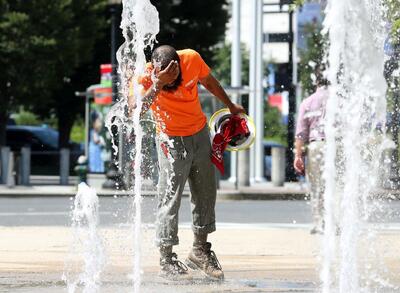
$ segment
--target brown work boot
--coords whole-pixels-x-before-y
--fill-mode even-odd
[[[173,281],[181,281],[192,280],[192,276],[188,274],[188,269],[186,265],[177,259],[177,254],[175,253],[171,253],[169,254],[161,257],[160,260],[160,271],[159,276],[165,279]]]
[[[188,257],[186,261],[187,266],[195,270],[200,270],[209,278],[216,280],[224,280],[224,274],[221,266],[215,254],[211,249],[211,243],[207,242],[201,246],[194,246]]]

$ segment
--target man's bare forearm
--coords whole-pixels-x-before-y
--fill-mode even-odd
[[[149,110],[155,99],[159,93],[160,92],[160,88],[154,85],[144,94],[144,95],[142,98],[142,104],[141,115],[142,115]]]
[[[304,141],[298,138],[296,138],[295,143],[295,155],[301,157],[303,157],[305,152],[305,145]]]
[[[202,85],[215,96],[220,100],[229,108],[230,108],[234,105],[233,104],[229,97],[226,93],[222,86],[220,84],[218,80],[216,79],[210,74],[206,79],[201,80]]]
[[[160,91],[157,87],[153,85],[152,87],[147,90],[144,94],[142,98],[142,106],[140,116],[142,117],[149,109]],[[129,116],[130,115],[132,115],[134,110],[137,106],[136,103],[136,99],[134,95],[128,97]]]

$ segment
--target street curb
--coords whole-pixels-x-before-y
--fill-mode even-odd
[[[217,200],[221,201],[226,200],[309,200],[306,189],[300,189],[280,187],[256,188],[247,187],[238,190],[225,188],[217,190]],[[10,188],[0,184],[0,197],[17,198],[51,197],[74,197],[77,192],[77,186],[21,186]],[[371,192],[371,197],[378,200],[400,200],[400,190],[391,190],[379,189]],[[103,189],[97,189],[96,192],[99,197],[116,197],[133,196],[133,191],[123,191]],[[154,189],[142,190],[142,196],[147,197],[156,197],[158,192]],[[183,193],[183,197],[189,197],[190,192],[186,187]]]
[[[217,196],[217,200],[308,200],[308,197],[304,191],[304,193],[300,192],[294,193],[260,193],[241,191],[234,191],[228,192],[221,190],[223,191],[218,191]]]
[[[275,190],[253,190],[250,188],[242,190],[219,189],[217,192],[217,200],[303,200],[307,199],[305,191],[284,190],[273,189]],[[12,188],[8,188],[5,186],[0,186],[0,197],[17,198],[53,197],[74,197],[77,192],[77,188],[73,186],[61,186],[57,187],[51,186],[20,186]],[[103,189],[96,190],[98,197],[111,197],[132,196],[134,192],[128,191],[123,191]],[[143,190],[141,195],[145,197],[157,197],[157,190]],[[183,193],[183,197],[189,197],[190,193],[189,189],[185,189]]]

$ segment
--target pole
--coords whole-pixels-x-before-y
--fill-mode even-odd
[[[257,133],[255,141],[255,156],[254,173],[256,182],[261,182],[265,181],[264,176],[264,172],[263,168],[264,164],[264,149],[263,145],[264,129],[264,105],[265,101],[264,97],[263,80],[264,75],[263,72],[264,67],[263,66],[263,0],[257,0],[257,29],[256,42],[257,46],[256,53],[256,86],[255,84],[256,92],[256,116],[256,129]]]
[[[112,92],[113,102],[119,101],[118,90],[118,81],[119,81],[117,69],[117,61],[116,57],[117,47],[116,35],[117,23],[117,11],[119,10],[120,4],[118,1],[110,1],[111,3],[110,7],[111,21],[111,25],[110,29],[111,37],[110,39],[111,43],[110,57],[112,68]],[[107,180],[101,186],[108,189],[123,188],[122,182],[120,179],[121,175],[118,171],[118,167],[122,168],[122,163],[115,153],[114,149],[111,147],[111,158],[110,162],[109,167],[106,173]],[[122,129],[118,129],[118,133],[116,133],[114,139],[117,138],[118,142],[117,141],[119,153],[122,151]]]
[[[241,59],[240,36],[240,10],[241,0],[233,0],[232,3],[232,29],[233,33],[231,53],[231,87],[241,87]],[[237,173],[238,156],[237,152],[231,152],[230,167],[230,176],[229,181],[235,183],[235,186],[237,186]],[[240,99],[240,94],[233,94],[232,97],[233,102],[237,104]]]
[[[3,146],[1,148],[0,146],[1,156],[1,179],[0,184],[7,184],[7,182],[9,166],[10,161],[9,161],[11,149],[9,148],[11,147]]]
[[[15,164],[14,160],[15,158],[14,153],[13,151],[9,151],[7,155],[8,155],[7,161],[8,161],[6,173],[6,186],[10,188],[15,186],[15,177],[14,164]]]
[[[89,105],[89,99],[88,92],[85,96],[85,139],[84,152],[86,159],[88,159],[89,137]]]
[[[114,4],[110,6],[111,20],[111,54],[112,76],[112,96],[114,102],[118,99],[118,86],[117,88],[118,78],[117,69],[116,48],[117,44],[116,43],[116,21],[117,5]]]
[[[251,34],[250,54],[249,75],[249,84],[250,88],[249,99],[249,116],[256,120],[256,75],[257,53],[257,21],[258,15],[257,11],[258,7],[257,2],[258,4],[259,0],[252,0],[252,11]],[[254,182],[255,172],[254,163],[255,165],[255,149],[253,146],[250,150],[250,164],[249,168],[250,178],[250,183]]]
[[[298,109],[301,103],[301,90],[298,83],[298,56],[297,51],[298,37],[297,14],[298,16],[297,10],[293,12],[293,25],[294,23],[293,32],[293,45],[292,43],[293,48],[294,48],[292,52],[293,66],[293,73],[292,71],[294,90],[296,99],[296,109],[295,114],[296,112],[295,118],[297,117]]]
[[[296,177],[293,167],[293,158],[294,160],[293,151],[294,144],[295,124],[296,101],[295,92],[295,88],[293,84],[293,62],[294,64],[293,55],[294,57],[293,50],[293,11],[289,11],[289,33],[290,37],[289,44],[289,61],[288,65],[289,79],[289,101],[288,122],[287,141],[288,145],[286,153],[286,176],[288,181],[295,181]]]
[[[70,154],[70,150],[67,148],[62,148],[60,151],[60,159],[59,157],[60,163],[60,185],[68,185],[69,183],[69,170]]]
[[[20,184],[23,185],[30,185],[31,162],[31,148],[29,147],[22,147],[21,150],[19,174]]]
[[[116,38],[116,17],[118,4],[113,4],[110,9],[111,13],[111,53],[112,75],[112,94],[114,102],[119,100],[118,89],[118,81],[119,81],[117,69],[118,66],[116,56],[117,49]],[[117,170],[118,168],[120,172],[124,173],[125,166],[123,158],[126,151],[124,145],[125,138],[124,131],[124,127],[122,124],[118,130],[118,157],[113,156],[114,158],[112,159],[114,164],[118,163]]]

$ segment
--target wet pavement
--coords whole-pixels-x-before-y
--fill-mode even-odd
[[[321,236],[308,234],[311,227],[310,207],[308,201],[290,200],[256,201],[250,200],[233,201],[220,199],[217,203],[217,231],[209,236],[224,270],[226,278],[224,282],[210,283],[194,272],[194,282],[185,283],[167,282],[157,276],[158,266],[158,253],[153,244],[155,199],[147,196],[143,202],[142,256],[143,280],[141,292],[167,293],[218,292],[319,292],[319,247]],[[82,251],[71,251],[72,238],[71,217],[72,198],[63,197],[7,198],[2,196],[0,203],[0,292],[40,292],[49,293],[68,292],[62,276],[65,271],[68,257],[72,254],[76,259],[72,275],[76,278],[81,267]],[[100,221],[99,232],[104,242],[106,262],[100,292],[133,293],[132,277],[133,263],[133,230],[129,222],[132,199],[125,196],[100,197]],[[365,259],[386,267],[385,281],[400,286],[400,256],[394,248],[400,246],[400,202],[383,200],[370,222],[369,228],[375,232],[376,256],[366,254]],[[190,202],[188,198],[183,198],[180,213],[180,244],[175,250],[183,261],[191,246],[192,234],[190,227]],[[381,293],[400,292],[397,288],[375,291]],[[74,293],[83,292],[81,287]]]
[[[142,292],[168,293],[213,292],[318,292],[319,259],[318,254],[321,237],[308,234],[309,227],[283,224],[272,225],[250,224],[225,224],[219,226],[217,232],[210,235],[210,240],[224,270],[226,278],[224,282],[210,283],[197,273],[193,272],[194,282],[185,283],[167,282],[157,276],[158,268],[158,253],[153,244],[154,229],[150,227],[142,230]],[[66,285],[61,277],[68,267],[71,281],[77,277],[81,269],[82,250],[71,250],[72,236],[72,228],[55,226],[21,226],[19,227],[0,227],[1,238],[0,243],[0,292],[67,292]],[[106,263],[102,277],[101,292],[133,293],[132,281],[133,257],[131,227],[108,226],[100,228],[99,232],[104,242]],[[384,278],[392,283],[399,285],[400,267],[400,257],[394,247],[400,247],[399,228],[379,227],[376,242],[380,260],[384,262],[388,269]],[[191,246],[192,234],[189,225],[180,225],[180,244],[175,250],[183,261]],[[72,254],[75,259],[72,267],[67,265],[67,258]],[[394,290],[376,291],[380,293],[399,292]],[[372,255],[365,256],[374,263]]]

